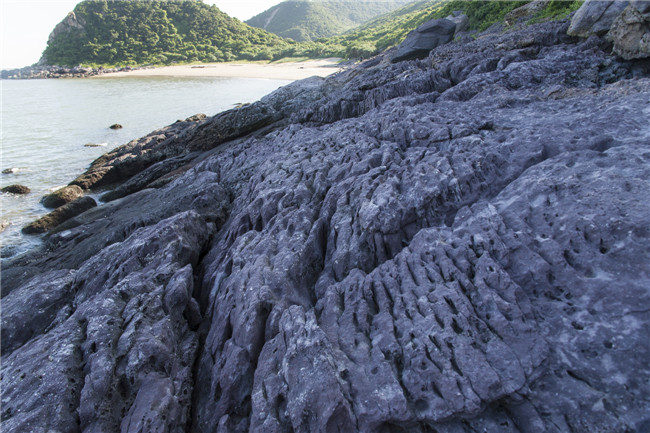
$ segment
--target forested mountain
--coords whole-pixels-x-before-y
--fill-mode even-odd
[[[394,10],[414,0],[341,0],[337,1],[291,0],[285,1],[250,19],[246,23],[254,27],[261,28],[278,35],[298,41],[305,41],[334,36],[342,33],[379,16]]]
[[[187,62],[195,61],[210,62],[243,59],[268,58],[271,48],[276,50],[288,44],[284,39],[263,30],[251,27],[227,15],[215,7],[196,0],[142,1],[93,0],[80,2],[69,16],[55,28],[51,35],[44,53],[44,63],[63,65],[92,64],[133,64]]]
[[[462,11],[469,16],[469,29],[482,30],[502,19],[511,11],[529,2],[525,1],[428,0],[411,3],[337,36],[302,42],[296,42],[258,28],[252,27],[198,0],[132,0],[128,1],[108,0],[89,0],[80,3],[52,32],[41,63],[52,65],[133,65],[193,62],[216,62],[236,60],[274,60],[291,57],[314,58],[332,57],[353,58],[366,58],[401,42],[408,33],[426,21],[445,17],[454,11]],[[582,1],[552,0],[536,12],[535,20],[567,15],[578,8]],[[355,5],[349,2],[329,2],[331,7],[339,3],[339,17],[347,15],[359,19],[370,14],[370,4],[376,5],[375,12],[387,3],[376,1],[367,3],[362,1]],[[281,19],[280,9],[270,22]],[[321,17],[321,25],[327,21]]]

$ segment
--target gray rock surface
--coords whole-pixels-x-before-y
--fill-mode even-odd
[[[446,19],[453,22],[456,25],[455,30],[455,34],[466,31],[469,27],[469,20],[468,16],[461,11],[455,11],[444,19]]]
[[[548,23],[439,46],[425,60],[394,63],[380,57],[329,78],[293,83],[255,104],[195,122],[180,122],[106,155],[74,183],[87,188],[114,186],[113,200],[68,220],[45,238],[44,246],[3,262],[2,369],[2,423],[6,432],[415,432],[640,432],[649,429],[650,276],[650,77],[645,63],[624,61],[608,53],[607,43],[596,36],[583,40],[566,36],[568,23]]]
[[[614,43],[613,51],[617,54],[626,59],[645,58],[650,57],[650,1],[643,3],[639,2],[629,5],[614,21],[606,37]]]
[[[457,24],[465,25],[461,19],[449,19],[447,18],[430,20],[411,32],[401,44],[397,48],[391,57],[391,61],[395,63],[407,60],[420,59],[427,57],[430,51],[436,47],[451,41],[455,33]]]
[[[568,31],[569,35],[587,37],[592,34],[603,36],[608,32],[614,21],[623,11],[629,3],[629,1],[621,0],[585,0],[582,6],[577,10],[572,19]]]

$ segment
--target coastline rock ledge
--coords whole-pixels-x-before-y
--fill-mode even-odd
[[[568,35],[569,20],[485,33],[440,45],[422,59],[392,62],[389,52],[325,79],[315,78],[293,83],[255,103],[209,117],[178,122],[106,154],[73,183],[85,190],[108,189],[103,203],[67,220],[45,235],[43,245],[2,262],[2,425],[5,432],[195,432],[199,433],[290,432],[438,433],[641,432],[650,429],[650,110],[650,74],[647,61],[613,55],[605,33],[584,38]]]

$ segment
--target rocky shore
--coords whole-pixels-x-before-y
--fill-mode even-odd
[[[110,68],[91,68],[78,66],[70,68],[69,67],[44,65],[35,65],[17,69],[4,70],[0,71],[0,79],[36,79],[59,78],[80,78],[96,76],[111,73],[132,71],[142,68],[134,67]]]
[[[414,56],[399,48],[332,76],[295,82],[252,104],[208,117],[188,118],[106,153],[71,183],[86,191],[103,192],[103,203],[67,220],[44,236],[44,246],[2,262],[2,424],[6,432],[440,432],[642,432],[650,428],[650,292],[650,66],[641,40],[618,53],[610,29],[625,10],[638,20],[639,2],[627,2],[609,23],[575,21],[606,13],[577,13],[573,21],[546,22],[465,38],[460,35],[424,54],[418,41]],[[450,34],[449,24],[423,26],[430,41],[433,27]],[[569,27],[587,29],[582,35],[568,35]]]

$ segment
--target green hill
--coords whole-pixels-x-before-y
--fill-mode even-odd
[[[482,30],[503,19],[510,11],[529,2],[523,1],[430,0],[412,2],[337,36],[302,42],[297,42],[246,24],[199,0],[87,0],[80,3],[52,32],[42,59],[43,64],[71,66],[82,64],[91,66],[162,64],[185,62],[214,62],[238,60],[273,60],[292,57],[322,58],[326,57],[367,58],[401,42],[408,33],[430,19],[443,18],[454,11],[464,11],[469,17],[470,29]],[[299,25],[293,27],[303,29],[306,22],[319,22],[324,29],[343,28],[342,20],[365,20],[389,4],[378,0],[367,3],[363,0],[357,3],[327,1],[328,9],[323,9],[325,4],[300,1],[285,2],[277,6],[292,4],[309,5],[308,11],[322,11],[306,21],[293,14]],[[530,19],[539,20],[565,16],[578,8],[582,0],[571,1],[551,0]],[[282,9],[276,9],[277,13],[267,17],[268,24],[290,22],[288,17],[283,18]],[[335,10],[339,18],[328,21],[325,17],[334,15]],[[304,36],[316,37],[317,33],[299,33]],[[321,27],[314,25],[308,27],[314,32]],[[393,0],[393,5],[409,0]]]
[[[285,1],[250,19],[246,23],[254,27],[260,28],[284,37],[299,41],[306,41],[329,37],[340,34],[370,20],[415,0],[349,0],[329,1],[291,0]]]
[[[52,32],[43,56],[43,63],[72,66],[80,64],[117,65],[167,64],[177,62],[211,62],[244,59],[269,59],[273,52],[286,46],[291,42],[263,30],[251,27],[225,14],[215,7],[196,0],[145,1],[89,0],[78,4],[74,9]]]
[[[325,39],[288,46],[276,53],[276,57],[289,57],[296,56],[315,57],[319,56],[326,57],[367,58],[400,43],[409,32],[428,20],[445,17],[456,11],[463,11],[469,17],[469,29],[481,31],[498,22],[502,21],[509,12],[531,1],[436,0],[424,0],[408,4],[398,9],[373,20],[344,34]],[[582,1],[551,0],[540,10],[530,20],[556,19],[564,17],[578,9]]]

